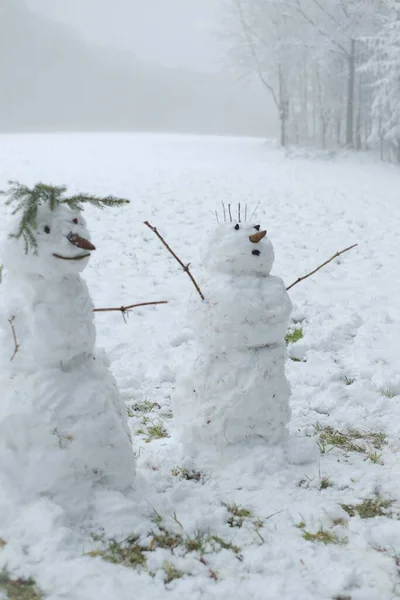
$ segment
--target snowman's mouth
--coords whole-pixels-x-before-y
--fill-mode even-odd
[[[87,239],[83,238],[77,234],[73,234],[72,232],[66,236],[69,242],[76,247],[84,250],[91,251],[96,249],[94,245],[89,241]],[[65,260],[74,260],[78,261],[90,257],[90,252],[86,252],[85,254],[74,256],[67,257],[56,253],[52,253],[54,257]]]
[[[90,253],[87,253],[85,254],[72,257],[68,257],[55,253],[53,253],[53,256],[60,259],[67,260],[73,260],[77,261],[82,260],[88,257],[90,257]]]

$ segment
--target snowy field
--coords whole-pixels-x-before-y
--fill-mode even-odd
[[[356,155],[325,160],[290,157],[261,140],[119,135],[4,136],[0,137],[0,188],[5,188],[10,178],[30,185],[40,181],[69,185],[69,191],[124,196],[132,200],[128,208],[84,212],[97,249],[84,275],[97,308],[168,299],[168,305],[134,310],[125,323],[119,313],[98,313],[96,319],[99,346],[105,348],[127,407],[138,461],[137,500],[133,507],[116,498],[115,505],[103,506],[104,535],[86,526],[72,527],[61,512],[44,500],[28,506],[0,497],[0,563],[14,579],[32,577],[47,600],[157,600],[161,598],[223,600],[391,600],[400,597],[400,361],[399,265],[400,237],[400,170]],[[273,272],[290,284],[341,249],[357,242],[359,246],[289,292],[294,306],[292,318],[298,341],[290,342],[287,374],[293,389],[291,432],[313,437],[320,447],[320,460],[304,466],[289,466],[268,448],[253,449],[211,471],[182,457],[174,436],[170,401],[178,374],[193,358],[193,343],[185,312],[188,296],[193,293],[190,281],[143,222],[147,220],[157,227],[184,262],[189,262],[200,287],[205,276],[198,262],[198,247],[223,202],[258,208],[256,221],[266,228],[275,248],[276,260]],[[132,568],[104,560],[108,556],[120,563],[128,536],[138,537]],[[4,207],[0,207],[0,231],[6,230],[8,216]],[[13,596],[11,586],[5,586],[10,598],[37,599],[40,595]]]

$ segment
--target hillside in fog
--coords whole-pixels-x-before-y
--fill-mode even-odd
[[[0,77],[2,92],[0,99],[0,131],[113,130],[164,131],[256,135],[267,134],[263,92],[247,90],[225,75],[204,73],[181,69],[172,69],[141,61],[128,52],[90,45],[62,25],[48,21],[27,9],[22,0],[3,0],[0,16]]]

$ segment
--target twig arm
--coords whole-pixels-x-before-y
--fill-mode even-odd
[[[309,273],[302,277],[300,277],[294,282],[289,286],[285,289],[288,291],[296,285],[302,281],[308,278],[317,272],[325,266],[341,255],[359,245],[355,244],[351,246],[346,248],[341,251],[340,251],[335,254],[330,258],[315,269]]]
[[[124,313],[132,309],[140,307],[154,305],[166,304],[169,302],[167,301],[157,301],[153,302],[147,302],[130,305],[126,306],[106,308],[98,308],[93,309],[93,312],[119,312]]]
[[[158,231],[156,227],[152,226],[148,221],[143,222],[148,228],[152,230],[169,252],[176,260],[187,274],[191,280],[196,290],[200,296],[203,301],[205,296],[203,295],[199,286],[189,269],[190,263],[186,265],[181,260],[171,248],[165,240]]]
[[[13,316],[8,320],[12,330],[13,339],[14,343],[14,352],[10,360],[11,363],[14,359],[19,350],[20,346],[19,346],[18,342],[14,325],[15,317],[16,316]]]

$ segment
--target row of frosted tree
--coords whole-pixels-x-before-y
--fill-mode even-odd
[[[342,147],[369,150],[379,150],[382,159],[400,162],[400,0],[228,0],[228,10],[225,31],[229,44],[230,60],[240,71],[242,75],[259,79],[275,104],[279,115],[281,144],[317,145],[323,148]]]

